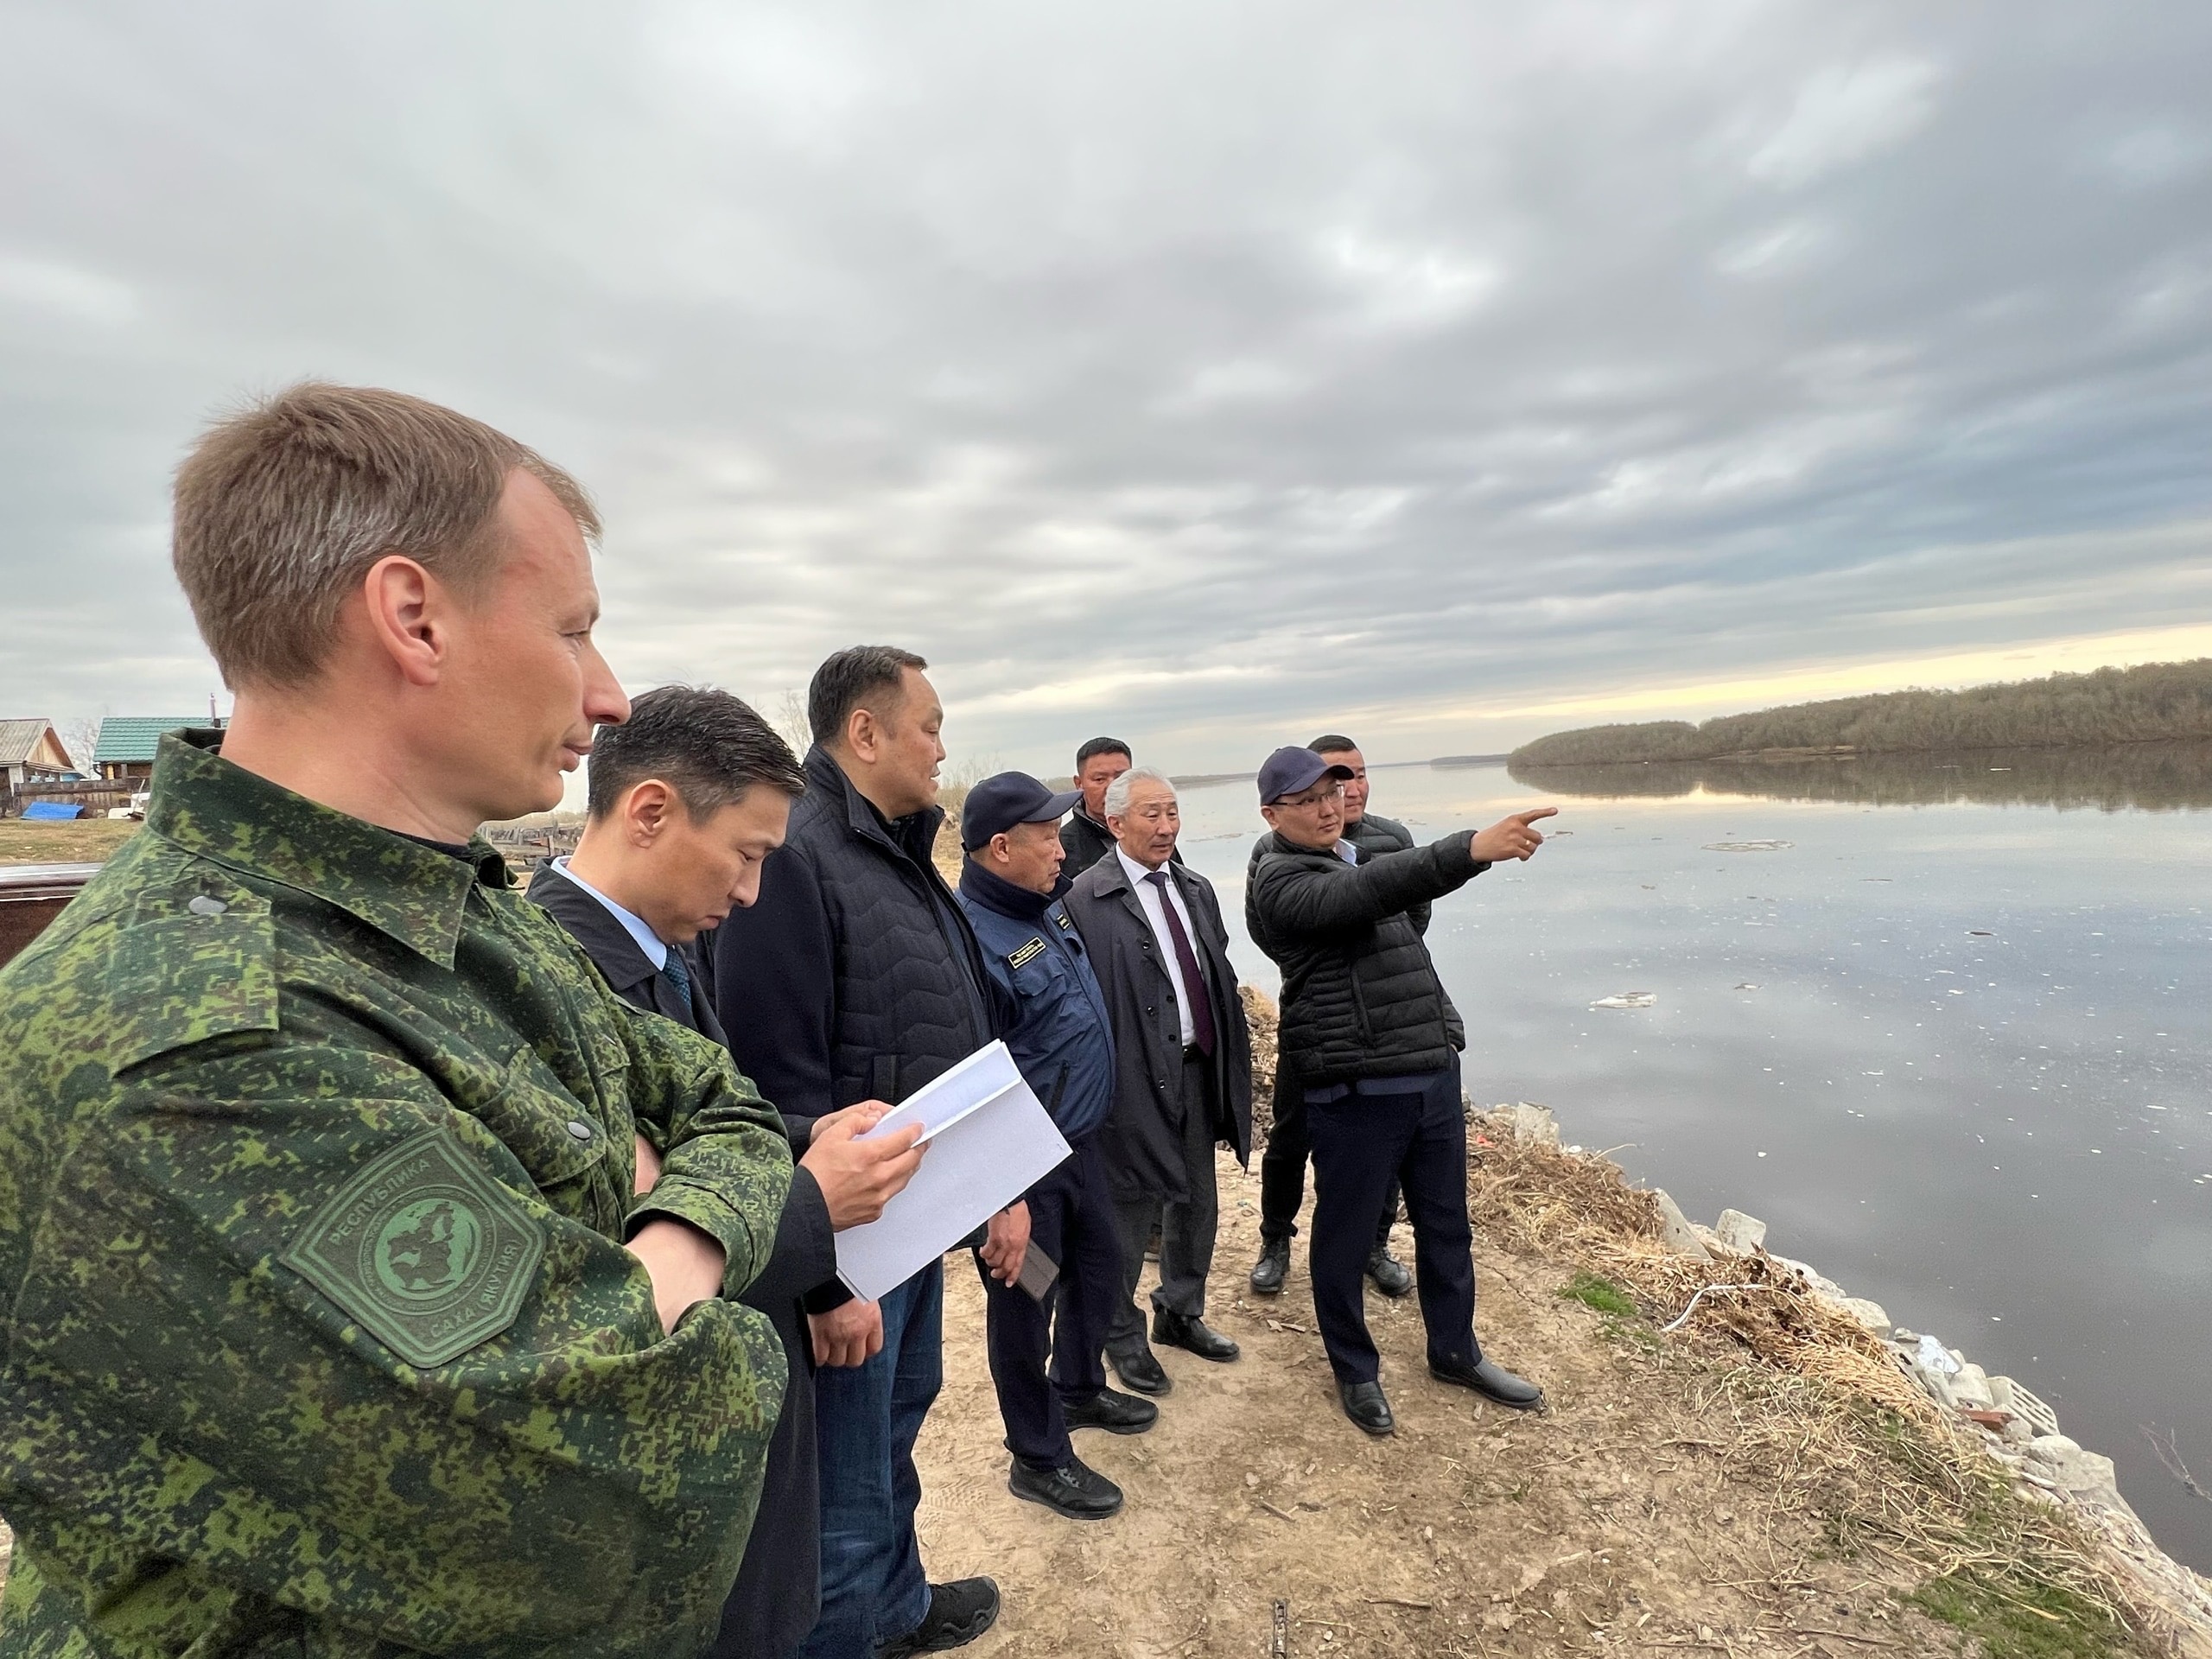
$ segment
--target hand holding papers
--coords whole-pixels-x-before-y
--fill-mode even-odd
[[[842,1230],[879,1219],[887,1203],[907,1185],[924,1154],[918,1143],[922,1127],[914,1123],[886,1135],[864,1138],[892,1109],[873,1101],[842,1109],[817,1120],[800,1165],[812,1175],[822,1192],[833,1230]]]
[[[859,1297],[875,1300],[976,1230],[1070,1155],[1070,1148],[1021,1077],[1003,1042],[995,1041],[952,1068],[893,1110],[861,1139],[868,1140],[918,1122],[930,1151],[906,1188],[886,1205],[880,1218],[836,1235],[839,1278]]]

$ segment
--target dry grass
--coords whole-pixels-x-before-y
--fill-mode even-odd
[[[35,863],[105,862],[142,826],[138,822],[101,818],[59,823],[26,823],[19,819],[0,820],[0,864]]]
[[[1847,1315],[1815,1300],[1802,1275],[1762,1254],[1706,1262],[1671,1253],[1662,1244],[1659,1211],[1653,1194],[1631,1186],[1621,1168],[1605,1159],[1516,1137],[1502,1117],[1478,1119],[1470,1176],[1470,1207],[1494,1241],[1520,1252],[1555,1256],[1588,1266],[1622,1283],[1661,1324],[1670,1321],[1696,1301],[1688,1329],[1726,1332],[1765,1363],[1857,1393],[1912,1421],[1932,1425],[1941,1421],[1928,1397],[1903,1374],[1885,1346]]]

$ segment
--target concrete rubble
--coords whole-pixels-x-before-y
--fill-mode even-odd
[[[1767,1230],[1765,1222],[1732,1208],[1722,1211],[1715,1224],[1714,1231],[1723,1247],[1733,1253],[1746,1255],[1759,1251],[1763,1247]]]

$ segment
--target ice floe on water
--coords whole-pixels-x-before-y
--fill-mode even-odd
[[[1726,852],[1758,852],[1790,849],[1794,845],[1793,842],[1779,839],[1754,839],[1739,841],[1726,841],[1704,844],[1703,850]]]
[[[1633,1009],[1649,1007],[1656,1005],[1656,994],[1643,991],[1631,991],[1610,995],[1596,1000],[1589,1005],[1592,1009]]]

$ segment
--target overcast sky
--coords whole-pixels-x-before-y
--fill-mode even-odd
[[[1592,719],[1706,713],[1833,691],[2212,653],[2212,11],[2196,4],[1253,4],[498,5],[5,4],[0,42],[0,715],[188,711],[216,685],[165,563],[168,474],[210,411],[308,373],[404,388],[492,421],[577,471],[605,510],[603,646],[632,690],[675,677],[722,683],[771,708],[831,648],[874,639],[924,651],[949,703],[954,757],[1064,772],[1075,741],[1106,729],[1175,768],[1236,769],[1319,727],[1349,727],[1376,760],[1488,750]]]

